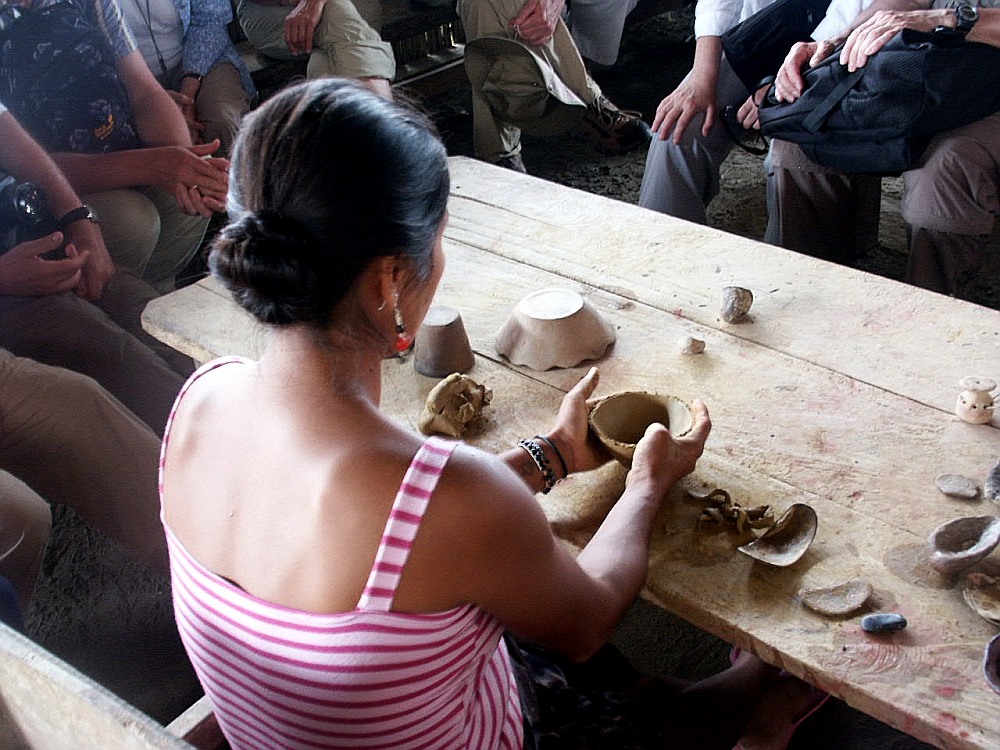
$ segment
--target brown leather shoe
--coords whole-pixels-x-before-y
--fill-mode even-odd
[[[603,95],[590,105],[582,126],[596,151],[606,155],[621,155],[648,144],[652,137],[651,129],[641,118],[641,113],[633,111],[622,111]]]

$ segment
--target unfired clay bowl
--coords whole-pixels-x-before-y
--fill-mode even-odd
[[[941,525],[931,535],[928,541],[929,563],[934,569],[946,574],[955,574],[971,566],[988,555],[1000,542],[1000,519],[991,515],[958,518]]]
[[[559,288],[550,288],[531,293],[520,300],[511,315],[497,334],[495,345],[497,351],[513,363],[541,371],[556,367],[573,367],[586,360],[600,358],[615,340],[614,329],[594,308],[575,291]]]
[[[675,436],[684,435],[692,428],[693,419],[690,410],[684,402],[673,396],[640,392],[621,392],[596,401],[590,413],[590,426],[602,444],[606,446],[615,458],[627,467],[631,466],[632,458],[637,444],[652,423],[661,423]]]
[[[811,544],[817,531],[818,525],[817,514],[811,506],[801,503],[796,503],[791,506],[781,515],[770,529],[755,540],[738,548],[742,552],[753,558],[772,565],[782,567],[790,565],[799,560]]]

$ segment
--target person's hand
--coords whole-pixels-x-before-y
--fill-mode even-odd
[[[307,54],[312,52],[314,32],[322,16],[324,5],[324,0],[300,0],[284,19],[284,40],[290,51],[294,54]]]
[[[665,494],[675,482],[693,471],[702,453],[711,428],[711,423],[707,408],[701,400],[695,400],[692,405],[693,424],[691,430],[682,437],[673,437],[662,424],[656,423],[650,425],[638,443],[633,456],[632,466],[626,478],[626,488],[638,482],[650,482],[659,496]]]
[[[151,183],[174,194],[180,207],[188,213],[209,216],[214,212],[225,210],[229,163],[227,159],[209,156],[221,145],[217,139],[209,143],[188,147],[172,146],[148,148],[153,172]]]
[[[525,43],[532,45],[541,45],[549,41],[553,35],[561,15],[565,0],[527,0],[521,10],[509,24]]]
[[[807,67],[811,67],[824,57],[819,57],[821,42],[798,42],[791,47],[776,75],[774,85],[776,99],[781,102],[792,102],[801,96],[804,86],[803,70]]]
[[[0,295],[39,296],[72,290],[80,283],[83,268],[89,257],[89,251],[78,251],[71,243],[65,247],[66,257],[58,260],[47,260],[39,256],[55,250],[63,243],[63,233],[57,232],[36,240],[20,243],[0,256]]]
[[[599,373],[597,367],[592,367],[587,373],[564,397],[557,415],[555,426],[547,436],[558,448],[567,465],[568,473],[591,470],[610,460],[610,456],[589,434],[589,421],[590,406],[588,402],[599,382]]]
[[[197,78],[187,77],[183,79],[180,91],[167,90],[167,93],[178,107],[182,114],[188,127],[192,142],[196,144],[202,143],[205,126],[197,120],[195,104],[199,83]]]
[[[94,302],[100,298],[106,285],[113,275],[115,270],[113,262],[108,252],[101,232],[98,226],[89,221],[81,220],[69,225],[65,232],[66,239],[85,260],[81,270],[80,282],[75,288],[77,295]]]
[[[938,26],[955,26],[958,22],[952,9],[938,9],[936,10],[890,11],[879,11],[851,32],[841,52],[840,62],[852,72],[864,66],[869,58],[876,53],[899,32],[906,28],[930,33]]]
[[[762,87],[748,98],[740,107],[737,113],[737,118],[741,126],[746,130],[755,129],[760,129],[759,118],[759,105],[771,85]]]
[[[653,131],[658,133],[660,140],[666,140],[673,132],[673,143],[679,144],[684,133],[691,122],[700,112],[705,114],[704,123],[701,132],[706,137],[716,121],[716,108],[715,81],[692,75],[689,79],[682,81],[675,90],[661,101],[657,108],[652,127]]]

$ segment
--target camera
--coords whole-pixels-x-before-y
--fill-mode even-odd
[[[21,243],[39,238],[58,230],[57,223],[50,213],[46,196],[40,188],[29,182],[20,181],[12,175],[0,171],[0,255]],[[64,257],[64,246],[42,256],[50,259]]]

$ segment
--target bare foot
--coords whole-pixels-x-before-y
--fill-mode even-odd
[[[739,744],[736,750],[785,750],[799,724],[827,701],[828,694],[794,677],[782,676],[766,689],[757,701]]]

